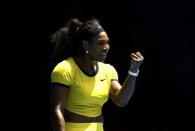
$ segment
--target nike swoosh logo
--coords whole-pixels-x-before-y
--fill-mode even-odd
[[[105,79],[100,79],[100,81],[103,81],[107,79]]]

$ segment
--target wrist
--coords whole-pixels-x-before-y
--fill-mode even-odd
[[[137,77],[139,73],[139,69],[131,70],[130,68],[128,72],[129,75]]]

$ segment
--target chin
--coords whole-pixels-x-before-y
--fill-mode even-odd
[[[96,61],[103,62],[104,62],[106,58],[100,58]]]
[[[98,62],[104,62],[107,57],[106,56],[105,54],[104,56],[102,56],[94,57],[94,60]]]

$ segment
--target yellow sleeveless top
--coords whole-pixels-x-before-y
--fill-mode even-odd
[[[104,103],[108,100],[110,88],[110,84],[113,79],[118,81],[118,75],[114,67],[109,64],[101,63],[103,62],[98,62],[98,72],[93,76],[89,76],[87,75],[81,70],[72,57],[69,57],[69,58],[57,64],[53,71],[51,75],[51,83],[54,83],[53,82],[62,84],[70,86],[65,106],[66,109],[72,112],[82,115],[91,117],[95,117],[101,114],[102,112],[102,107]]]

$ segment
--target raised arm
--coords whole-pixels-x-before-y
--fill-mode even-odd
[[[129,74],[126,78],[123,84],[122,85],[117,81],[115,80],[111,82],[110,95],[111,98],[116,105],[123,107],[126,105],[132,96],[135,89],[136,78],[139,72],[139,68],[142,63],[144,59],[144,58],[140,52],[135,52],[137,53],[131,53],[131,63],[130,68],[128,74]]]

